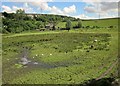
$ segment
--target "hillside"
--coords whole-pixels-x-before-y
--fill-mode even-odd
[[[67,30],[66,26],[66,22],[69,21],[70,21],[72,25],[71,24],[71,29],[73,28],[75,29],[86,28],[84,29],[88,28],[86,29],[102,28],[106,29],[107,28],[117,28],[118,26],[118,18],[101,19],[85,20],[77,18],[77,19],[73,17],[60,15],[46,14],[26,14],[24,11],[18,10],[18,12],[14,13],[5,13],[7,12],[2,13],[2,17],[3,25],[2,32],[5,33],[20,33],[26,31],[41,30],[39,31],[52,30]],[[81,27],[78,27],[78,22],[81,22]]]
[[[64,16],[60,15],[44,14],[27,14],[23,11],[21,10],[17,10],[16,13],[11,13],[3,12],[2,15],[3,26],[2,31],[4,33],[20,33],[24,31],[27,31],[39,29],[39,30],[44,28],[45,30],[47,25],[48,27],[48,25],[52,27],[49,28],[53,30],[57,29],[55,27],[58,23],[62,22],[66,22],[67,20],[74,21],[81,20],[79,19],[78,19],[71,17]]]
[[[105,27],[114,26],[118,26],[118,18],[111,18],[107,19],[101,19],[87,20],[82,20],[82,26],[92,26]],[[66,22],[61,22],[56,26],[58,27],[65,28],[65,26]],[[77,23],[77,21],[73,21],[72,24],[74,27]]]

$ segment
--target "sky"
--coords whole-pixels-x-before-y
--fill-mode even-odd
[[[30,13],[43,14],[55,14],[60,15],[71,16],[76,18],[87,19],[92,19],[105,18],[109,18],[118,17],[118,1],[120,0],[110,0],[105,2],[105,0],[35,0],[37,1],[33,0],[2,0],[1,6],[1,10],[0,11],[2,12],[15,13],[16,11],[16,10],[20,9],[24,9],[26,13]]]

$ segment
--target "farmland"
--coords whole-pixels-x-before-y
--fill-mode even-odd
[[[92,29],[80,28],[77,30],[71,29],[73,30],[67,31],[51,31],[37,32],[39,31],[31,32],[25,32],[18,34],[3,34],[3,60],[2,58],[3,66],[3,84],[56,84],[80,84],[87,80],[94,79],[98,78],[99,77],[104,73],[117,61],[118,57],[118,38],[117,27],[112,29],[108,28],[111,24],[117,26],[117,19],[112,19],[114,20],[108,20],[104,21],[100,20],[98,22],[102,23],[101,27],[104,27],[104,28],[96,29],[98,28]],[[102,78],[108,78],[112,76],[117,77],[117,65],[116,65]],[[83,21],[83,24],[88,25],[86,26],[92,25],[100,25],[91,20],[92,21]],[[29,61],[27,65],[22,64],[21,61],[22,57],[27,57],[25,58]],[[64,26],[63,22],[61,22],[56,26],[60,27],[61,26],[65,27]],[[115,23],[110,23],[113,22]],[[106,29],[105,26],[107,27]]]

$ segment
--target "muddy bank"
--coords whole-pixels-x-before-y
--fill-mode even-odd
[[[22,66],[27,67],[33,68],[31,67],[38,68],[47,68],[47,69],[59,67],[66,67],[71,65],[73,65],[67,62],[64,62],[51,64],[40,61],[39,62],[35,61],[32,60],[32,58],[31,60],[29,55],[30,51],[28,48],[24,47],[23,47],[19,56],[19,57],[18,61],[19,59],[18,64],[24,65]]]

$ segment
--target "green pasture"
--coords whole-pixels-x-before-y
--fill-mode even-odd
[[[118,44],[117,46],[118,40],[118,35],[117,31],[105,30],[101,29],[97,30],[87,30],[79,29],[79,30],[61,31],[56,31],[36,32],[29,32],[17,34],[13,34],[3,35],[3,49],[2,53],[3,57],[2,61],[3,63],[3,80],[2,78],[3,83],[12,84],[80,84],[87,80],[94,79],[92,78],[97,78],[106,71],[107,71],[112,64],[117,60],[118,52]],[[33,65],[23,65],[19,63],[23,49],[27,49],[28,55],[28,59],[32,62],[36,62],[39,64]],[[116,76],[116,72],[117,66],[116,66],[105,76],[103,77],[110,77],[112,73],[112,75]]]
[[[116,18],[112,18],[114,19],[102,19],[98,20],[100,19],[92,20],[82,20],[81,23],[82,21],[82,26],[88,26],[92,27],[93,26],[97,26],[103,28],[108,28],[109,26],[113,26],[117,27],[118,25],[118,20],[120,19]],[[61,28],[65,28],[66,22],[59,22],[57,25],[57,27]],[[72,26],[74,26],[78,24],[78,22],[76,21],[72,21]]]

